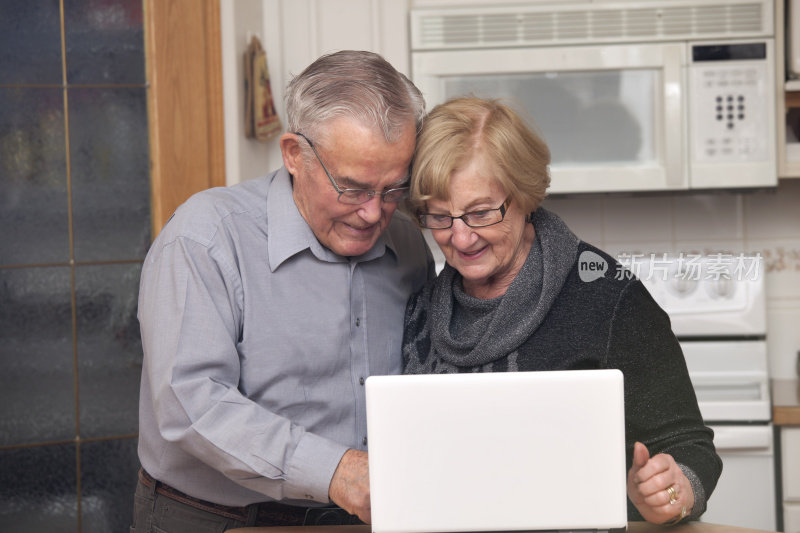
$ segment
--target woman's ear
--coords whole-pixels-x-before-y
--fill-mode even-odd
[[[284,164],[288,171],[292,175],[296,175],[302,164],[302,149],[299,143],[299,138],[297,135],[290,133],[284,133],[281,137],[279,142]]]

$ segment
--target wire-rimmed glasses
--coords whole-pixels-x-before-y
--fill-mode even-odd
[[[404,199],[408,196],[409,186],[391,188],[380,192],[375,190],[348,188],[340,188],[322,161],[312,141],[303,134],[299,132],[291,132],[294,134],[304,138],[311,148],[322,168],[329,179],[332,185],[338,194],[338,200],[343,203],[354,205],[362,204],[367,202],[378,194],[383,202],[396,203]]]

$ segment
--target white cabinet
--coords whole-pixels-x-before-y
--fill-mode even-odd
[[[782,440],[783,489],[784,495],[784,500],[800,504],[800,427],[789,426],[782,428],[781,434]]]
[[[800,8],[800,1],[794,0],[775,0],[774,11],[775,15],[776,71],[777,80],[776,87],[777,117],[777,142],[778,176],[782,178],[787,177],[800,177],[800,131],[800,83],[796,80],[786,84],[786,47],[789,40],[785,32],[786,26],[784,21],[788,20],[793,3],[795,9]]]
[[[792,504],[788,504],[784,503],[784,527],[783,531],[786,533],[800,533],[800,503]]]
[[[786,426],[781,429],[781,453],[784,520],[784,532],[789,533],[800,533],[800,427]]]

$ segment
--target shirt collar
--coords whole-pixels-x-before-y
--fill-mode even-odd
[[[292,188],[291,177],[286,168],[282,167],[275,175],[269,189],[267,200],[268,248],[270,270],[274,272],[285,260],[308,248],[317,259],[329,262],[359,262],[371,260],[383,256],[388,248],[396,256],[396,247],[387,229],[378,239],[373,247],[361,256],[349,258],[336,254],[322,245],[300,213],[294,201]]]

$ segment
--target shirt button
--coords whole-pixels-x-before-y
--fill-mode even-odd
[[[362,441],[362,443],[365,447],[367,444],[367,437],[365,436]]]
[[[359,380],[359,384],[363,386],[365,382],[365,379],[362,377],[360,377]]]
[[[360,325],[360,318],[356,318],[356,326],[359,327]]]

